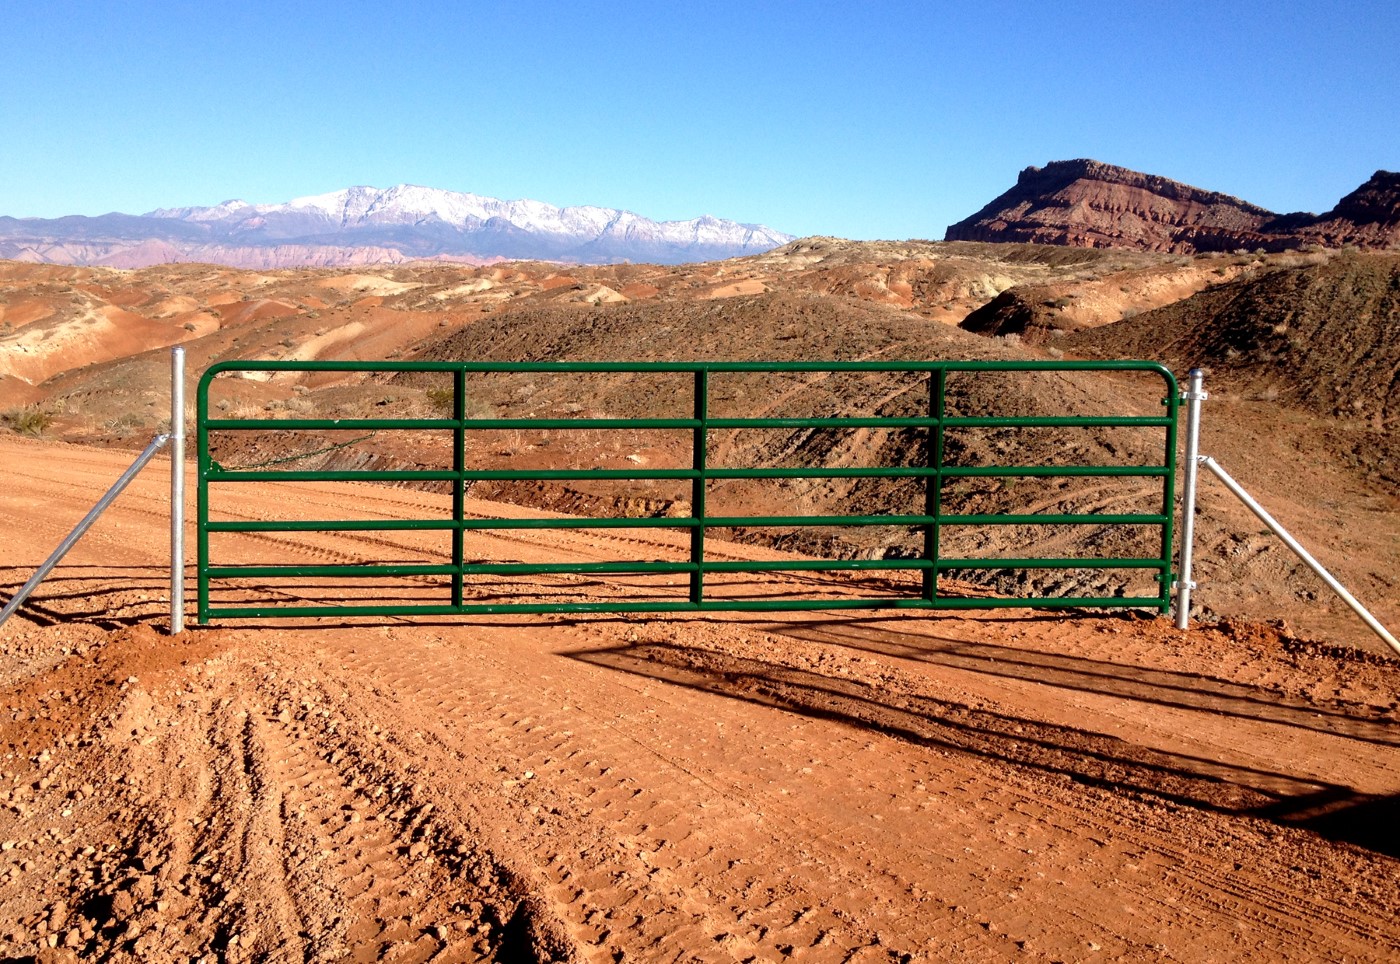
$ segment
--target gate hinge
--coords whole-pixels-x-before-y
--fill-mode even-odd
[[[1186,390],[1180,393],[1180,399],[1183,401],[1191,401],[1196,400],[1203,401],[1209,399],[1209,393],[1203,390],[1199,392],[1193,392]]]
[[[1175,590],[1180,590],[1184,586],[1190,590],[1194,591],[1197,587],[1196,581],[1189,581],[1183,584],[1180,580],[1174,580],[1171,585],[1171,588]]]

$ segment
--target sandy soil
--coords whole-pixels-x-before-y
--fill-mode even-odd
[[[167,479],[158,464],[123,496],[0,638],[0,958],[60,960],[726,961],[1159,960],[1393,960],[1400,951],[1395,892],[1400,875],[1397,661],[1280,638],[1264,627],[1233,623],[1178,633],[1162,618],[1047,613],[495,618],[263,621],[164,633]],[[0,437],[0,509],[6,599],[120,471],[129,455]],[[493,547],[485,535],[476,552],[531,559],[604,552],[579,534],[551,532]],[[364,486],[350,510],[409,515],[434,495]],[[354,537],[313,536],[299,551],[355,557]]]

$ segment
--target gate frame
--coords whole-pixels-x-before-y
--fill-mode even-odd
[[[1179,390],[1174,375],[1162,364],[1144,361],[553,362],[225,361],[206,369],[197,390],[198,498],[198,622],[208,624],[213,618],[716,611],[783,611],[890,608],[961,609],[1028,607],[1154,608],[1165,614],[1170,608]],[[228,372],[452,373],[452,417],[425,419],[209,419],[208,390],[215,378]],[[691,418],[646,419],[470,418],[466,416],[469,373],[691,373],[695,390]],[[927,372],[930,392],[926,416],[911,418],[875,417],[712,418],[709,414],[709,375],[742,372]],[[452,470],[259,471],[222,469],[209,458],[209,433],[222,430],[450,430],[454,433]],[[1163,378],[1165,414],[1158,416],[945,416],[944,400],[949,372],[1075,372],[1143,372]],[[431,520],[210,522],[209,484],[272,481],[453,482],[452,518]],[[647,429],[691,430],[693,458],[691,469],[627,469],[469,470],[465,465],[465,437],[472,429]],[[560,481],[573,479],[692,480],[691,516],[684,518],[467,519],[464,510],[466,484],[473,481]],[[776,428],[924,428],[929,434],[927,465],[854,468],[726,468],[707,465],[708,434],[711,429],[772,429]],[[1163,463],[1143,466],[944,466],[943,441],[947,428],[1135,427],[1164,429]],[[210,532],[374,531],[396,529],[452,531],[452,563],[444,565],[211,566],[209,556]],[[705,486],[710,480],[750,478],[897,478],[927,478],[922,515],[710,517],[705,511]],[[1160,513],[943,515],[941,493],[943,479],[966,477],[1114,477],[1162,477]],[[688,562],[522,563],[465,563],[462,539],[467,529],[651,528],[690,530],[690,558]],[[900,525],[924,527],[924,552],[919,558],[707,562],[704,552],[705,529],[741,526],[815,526],[820,525]],[[941,558],[940,528],[947,525],[1057,524],[1149,525],[1161,527],[1160,553],[1156,558],[1020,559]],[[355,576],[450,575],[451,604],[210,607],[209,586],[212,579]],[[540,603],[469,603],[464,594],[464,576],[470,575],[689,573],[689,598],[683,601]],[[938,575],[947,569],[1156,569],[1160,592],[1151,597],[948,597],[938,593]],[[881,598],[714,600],[704,594],[706,572],[919,570],[923,574],[919,596]]]

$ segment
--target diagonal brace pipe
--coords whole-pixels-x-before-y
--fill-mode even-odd
[[[1199,464],[1210,471],[1237,497],[1348,605],[1367,625],[1371,630],[1391,647],[1396,653],[1400,655],[1400,642],[1299,543],[1210,456],[1200,456]]]
[[[87,531],[100,515],[120,494],[150,460],[169,440],[170,436],[163,434],[154,438],[137,458],[61,543],[58,547],[0,612],[0,627],[20,606]]]

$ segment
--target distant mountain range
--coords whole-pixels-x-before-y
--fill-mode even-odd
[[[162,263],[199,261],[251,268],[347,265],[433,259],[478,264],[504,260],[549,260],[587,264],[633,261],[669,264],[722,259],[766,251],[792,240],[792,236],[765,227],[704,216],[690,220],[657,222],[626,211],[591,206],[557,207],[534,200],[511,201],[409,185],[384,189],[360,186],[279,204],[252,204],[236,199],[215,206],[158,209],[139,216],[115,213],[96,217],[72,216],[53,219],[0,218],[0,258],[33,262],[140,267]]]
[[[762,253],[795,239],[771,228],[702,216],[691,220],[657,222],[627,211],[590,206],[558,207],[534,200],[509,200],[409,185],[383,189],[360,186],[272,205],[233,200],[209,207],[160,208],[142,215],[113,214],[42,219],[0,218],[0,260],[132,268],[172,262],[206,262],[253,269],[369,264],[432,260],[484,264],[505,260],[539,260],[581,264],[702,262]],[[1400,173],[1379,171],[1325,214],[1278,214],[1234,197],[1086,158],[1024,168],[1013,187],[946,231],[948,241],[1011,242],[1179,253],[1244,250],[1282,251],[1312,245],[1400,248]]]
[[[1384,249],[1400,245],[1400,173],[1379,171],[1325,214],[1298,213],[1278,214],[1228,195],[1088,159],[1049,162],[1045,167],[1029,167],[1021,171],[1016,184],[976,213],[946,229],[945,240],[1036,243],[1085,247],[1133,248],[1150,251],[1182,253],[1244,249],[1278,251],[1314,244]]]

